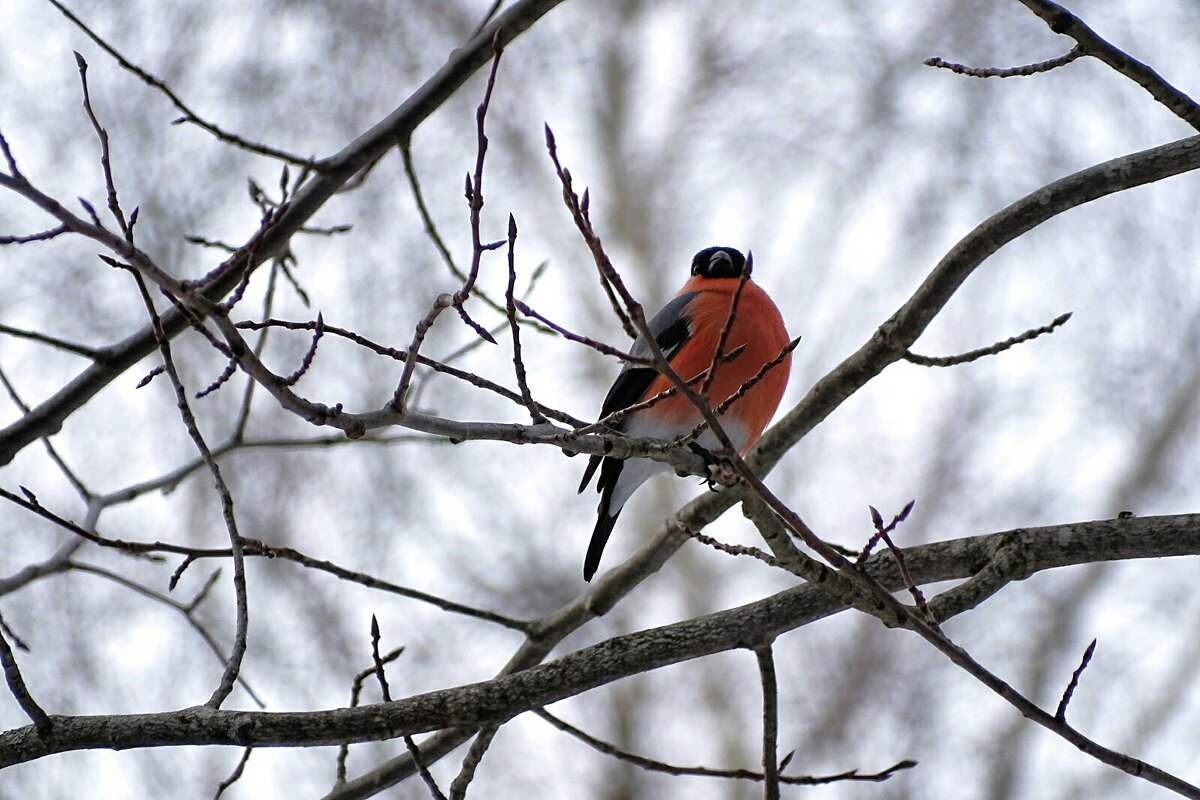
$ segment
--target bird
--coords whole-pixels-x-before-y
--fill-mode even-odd
[[[714,246],[698,251],[691,261],[690,276],[675,297],[649,319],[648,330],[675,372],[687,382],[706,371],[710,366],[748,260],[734,247]],[[751,279],[746,279],[723,350],[734,357],[717,364],[707,396],[713,409],[737,392],[768,363],[779,357],[790,341],[781,313],[767,293]],[[599,468],[596,490],[600,495],[596,521],[584,562],[583,577],[589,583],[596,572],[605,546],[622,509],[635,490],[652,475],[671,468],[666,463],[642,458],[623,459],[592,455],[577,490],[582,494]],[[718,419],[738,451],[743,454],[758,440],[777,408],[788,382],[791,358],[789,353],[730,405]],[[678,392],[613,424],[611,429],[629,436],[671,440],[691,432],[703,419],[698,409]],[[669,379],[651,367],[628,363],[615,379],[602,404],[600,419],[657,395],[671,387]],[[707,429],[695,442],[704,454],[718,446],[716,436]],[[628,354],[644,358],[651,354],[644,338],[638,336]]]

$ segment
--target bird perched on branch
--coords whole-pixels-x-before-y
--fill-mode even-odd
[[[748,277],[747,259],[732,247],[708,247],[693,256],[690,277],[676,296],[650,319],[648,329],[674,371],[697,392],[709,381],[707,399],[736,449],[743,454],[758,440],[781,400],[790,372],[789,340],[781,314],[769,296]],[[597,570],[603,549],[622,509],[636,488],[655,473],[669,469],[668,464],[652,460],[591,456],[578,491],[584,491],[599,467],[597,490],[600,494],[597,519],[584,562],[584,579],[590,581]],[[700,411],[683,395],[678,392],[618,420],[610,428],[630,436],[671,440],[686,435],[704,420]],[[655,397],[673,387],[669,379],[651,367],[629,364],[617,376],[603,403],[600,419]],[[706,429],[695,443],[704,450],[715,449],[720,445],[712,432]],[[630,349],[631,356],[646,357],[652,354],[647,343],[640,337]],[[721,357],[714,357],[724,332],[725,336]],[[740,284],[742,288],[732,315],[731,308]],[[732,397],[727,409],[720,406]]]

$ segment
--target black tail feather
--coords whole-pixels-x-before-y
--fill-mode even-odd
[[[604,548],[619,516],[620,510],[610,516],[603,508],[598,515],[597,522],[588,547],[585,559],[583,573],[584,579],[589,582],[597,571]]]
[[[598,518],[586,554],[583,573],[585,581],[590,581],[598,568],[602,553],[621,511],[621,507],[612,508],[612,500],[616,485],[625,465],[624,461],[620,459],[593,456],[586,470],[581,490],[599,465],[600,473],[597,483],[597,489],[601,495],[597,510]]]
[[[587,486],[602,461],[602,456],[594,455],[589,458],[589,461],[581,480],[577,493],[582,493]]]

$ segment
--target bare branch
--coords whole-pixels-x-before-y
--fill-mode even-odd
[[[1093,639],[1084,652],[1079,665],[1073,673],[1069,682],[1061,698],[1055,714],[1055,718],[1065,723],[1067,709],[1084,671],[1090,662],[1097,644],[1097,640]]]
[[[230,540],[233,565],[233,581],[236,604],[236,629],[233,644],[220,683],[206,703],[206,708],[217,709],[232,691],[238,677],[247,645],[248,607],[242,539],[237,527],[232,496],[192,414],[185,389],[175,367],[169,340],[162,329],[160,318],[140,273],[131,271],[156,332],[165,369],[175,391],[178,410],[185,427],[214,479],[214,485],[221,502],[222,513]]]
[[[764,800],[780,800],[780,779],[777,747],[778,731],[778,685],[771,644],[769,643],[755,649],[759,670],[763,696],[762,703],[763,713],[762,717],[763,721],[762,761],[764,778]]]
[[[479,732],[472,743],[464,760],[459,773],[451,784],[450,800],[464,800],[467,789],[483,757],[499,729],[498,725],[485,725]]]
[[[503,46],[515,39],[563,0],[520,0],[491,23],[483,33],[451,54],[446,64],[413,93],[410,98],[379,123],[340,152],[319,162],[319,171],[292,200],[270,229],[256,233],[203,289],[204,297],[213,302],[235,287],[244,270],[259,265],[283,250],[290,238],[356,173],[400,142],[408,140],[416,128],[493,55],[493,38],[498,37]],[[125,371],[158,347],[153,328],[148,326],[111,348],[111,359],[105,363],[92,365],[29,414],[0,431],[0,466],[9,463],[20,450],[39,437],[58,431],[64,419]],[[7,143],[0,136],[0,148],[10,169],[10,175],[0,175],[0,187],[12,189],[20,186],[20,174]],[[173,310],[162,317],[162,330],[169,338],[178,334],[186,324],[183,316]]]
[[[47,737],[52,735],[54,727],[53,722],[30,694],[21,674],[14,655],[7,639],[12,637],[24,651],[28,649],[17,638],[12,636],[6,623],[0,617],[0,627],[4,632],[0,636],[0,666],[3,670],[6,682],[12,695],[21,708],[33,723],[38,736]]]
[[[105,568],[73,559],[68,562],[68,569],[103,578],[133,591],[158,603],[173,609],[182,615],[189,625],[200,637],[219,662],[224,663],[226,658],[221,646],[214,635],[203,625],[194,613],[206,597],[220,575],[220,571],[216,569],[190,602],[183,603]],[[266,708],[266,703],[243,675],[239,674],[236,681],[259,708]]]
[[[928,66],[950,70],[955,73],[980,78],[996,77],[1001,78],[1027,76],[1047,72],[1066,65],[1085,55],[1081,46],[1077,45],[1064,55],[1043,61],[1025,65],[1005,68],[999,67],[979,68],[946,61],[938,57],[927,58],[923,63]]]
[[[124,748],[188,744],[269,745],[324,745],[414,735],[428,730],[456,729],[427,743],[423,753],[441,752],[448,741],[459,741],[473,729],[640,672],[731,649],[744,648],[747,640],[768,639],[841,610],[845,606],[818,587],[804,584],[751,604],[658,628],[625,635],[564,656],[541,666],[522,667],[526,654],[513,665],[517,672],[490,681],[432,692],[365,708],[293,713],[227,711],[196,708],[159,713],[94,717],[54,716],[55,738],[43,739],[29,726],[0,734],[0,768],[55,753],[92,747]],[[1041,570],[1091,560],[1122,560],[1200,553],[1200,515],[1098,521],[1039,529],[1026,529],[909,548],[907,556],[914,579],[922,584],[968,576],[998,543],[1021,550],[1022,571],[1014,580]],[[1191,798],[1200,795],[1200,790],[1148,764],[1125,757],[1133,772]],[[903,587],[893,558],[882,554],[870,560],[867,571],[891,590]],[[1094,749],[1095,744],[1073,732],[1072,742]],[[546,641],[538,641],[537,652],[544,652]]]
[[[63,351],[67,352],[97,361],[105,361],[108,357],[107,351],[68,341],[35,331],[29,331],[0,324],[0,333],[42,343]]]
[[[381,695],[384,702],[391,702],[390,688],[385,674],[384,663],[380,655],[379,644],[381,636],[377,618],[373,613],[371,619],[371,640],[372,660],[376,679],[380,685]]]
[[[322,315],[318,313],[315,323],[313,336],[309,348],[306,352],[299,367],[290,375],[283,380],[286,386],[294,386],[299,380],[309,369],[315,357],[319,343],[324,333],[324,324]]]
[[[373,658],[373,664],[355,675],[352,684],[349,707],[353,708],[359,705],[361,690],[364,682],[369,678],[375,676],[379,667]],[[344,743],[339,749],[336,772],[336,783],[340,785],[346,782],[346,763],[350,747]],[[395,660],[404,652],[405,648],[400,645],[377,660],[382,664],[387,664]]]
[[[292,548],[269,546],[257,540],[242,538],[239,543],[245,556],[284,559],[350,582],[434,605],[446,611],[472,617],[518,631],[529,632],[530,624],[507,616],[457,603],[423,592],[394,584],[366,574],[350,570],[328,561],[310,557]],[[115,549],[130,555],[161,562],[163,553],[185,556],[185,561],[177,571],[171,585],[172,589],[185,568],[195,561],[204,558],[231,558],[234,551],[229,548],[195,548],[162,541],[144,542],[108,538],[55,514],[33,499],[27,499],[0,488],[0,497],[24,508],[84,539],[100,546]],[[93,505],[100,508],[99,501]]]
[[[680,525],[680,530],[690,538],[700,543],[732,556],[748,556],[773,567],[790,570],[783,561],[756,548],[742,545],[732,545],[718,540],[701,532]]]
[[[1071,317],[1073,312],[1067,312],[1055,318],[1050,324],[1035,328],[990,346],[955,356],[939,357],[925,356],[906,351],[903,358],[913,364],[930,367],[948,367],[974,361],[986,356],[998,354],[1016,345],[1050,333],[1067,322]]]
[[[707,400],[708,394],[716,375],[716,368],[725,355],[724,349],[731,331],[737,319],[737,313],[743,291],[746,284],[750,279],[753,267],[753,251],[747,253],[745,264],[732,297],[725,321],[719,333],[717,343],[711,358],[707,374],[699,390],[699,395]]]
[[[609,300],[614,313],[621,322],[623,329],[630,338],[637,338],[638,332],[626,310],[617,296],[609,276],[616,273],[598,237],[594,232],[585,210],[588,204],[588,195],[586,189],[582,201],[572,189],[572,181],[569,171],[562,167],[558,158],[556,140],[550,127],[547,123],[544,128],[547,149],[563,188],[563,199],[571,213],[577,228],[584,237],[595,259],[601,284]]]
[[[229,776],[219,784],[214,795],[214,800],[219,800],[226,790],[232,786],[242,777],[245,768],[251,755],[253,748],[248,746],[244,751],[236,766]]]
[[[90,503],[96,495],[89,489],[69,466],[54,446],[49,437],[43,437],[43,444],[49,457],[85,503]],[[29,413],[29,407],[25,404],[8,378],[4,370],[0,368],[0,383],[4,388],[15,405],[24,413]]]
[[[194,124],[212,135],[219,140],[250,152],[302,166],[315,169],[318,165],[314,160],[299,157],[266,145],[254,143],[222,129],[215,124],[204,120],[182,101],[167,84],[134,64],[93,31],[58,0],[49,0],[64,16],[74,24],[98,46],[107,53],[123,68],[166,96],[184,116],[174,121],[176,125],[185,122]]]
[[[108,207],[126,240],[132,242],[132,226],[127,220],[120,206],[112,173],[111,156],[107,131],[101,125],[92,107],[87,79],[87,63],[81,54],[75,51],[75,57],[81,81],[83,97],[83,106],[95,132],[101,148],[101,164],[106,186]]]
[[[27,235],[12,235],[0,236],[0,245],[17,244],[25,244],[34,242],[49,241],[69,231],[66,225],[60,225],[53,228]]]
[[[513,361],[515,375],[522,399],[530,414],[533,424],[539,424],[548,421],[541,413],[530,392],[524,362],[522,357],[519,326],[517,322],[514,291],[516,280],[515,255],[515,243],[517,235],[517,227],[513,216],[510,212],[508,225],[507,252],[508,280],[505,294],[506,302],[506,314],[509,324],[513,347]]]
[[[580,740],[597,751],[647,770],[667,774],[755,781],[764,781],[763,773],[742,769],[714,769],[700,766],[694,767],[679,766],[628,752],[595,737],[543,709],[534,709],[533,713],[558,729]],[[844,781],[871,782],[883,782],[897,772],[917,766],[917,762],[909,760],[903,760],[877,773],[864,774],[856,770],[825,776],[795,776],[779,775],[779,783],[791,785],[819,785]]]
[[[1023,4],[1044,21],[1054,33],[1071,36],[1086,55],[1095,57],[1113,69],[1132,80],[1148,92],[1159,102],[1194,128],[1200,131],[1200,106],[1187,95],[1168,83],[1154,70],[1113,45],[1098,35],[1078,17],[1062,6],[1050,0],[1019,0]]]
[[[476,111],[477,152],[474,176],[467,175],[465,193],[470,209],[470,222],[473,246],[471,266],[460,289],[452,295],[442,294],[438,296],[426,316],[417,324],[402,374],[389,406],[393,410],[404,414],[407,395],[417,361],[418,352],[427,334],[444,309],[454,307],[464,322],[471,327],[484,339],[495,343],[494,338],[467,314],[464,304],[470,296],[478,276],[482,254],[492,246],[482,244],[480,229],[481,211],[484,203],[482,190],[483,174],[488,142],[485,130],[485,122],[494,87],[502,49],[498,35],[494,42],[492,64],[483,98]]]
[[[421,754],[420,749],[411,735],[405,734],[402,738],[418,770],[419,774],[429,790],[434,800],[448,800],[441,791],[429,770]]]

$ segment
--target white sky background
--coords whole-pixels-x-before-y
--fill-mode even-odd
[[[1016,3],[619,3],[568,1],[505,52],[490,118],[484,238],[501,238],[508,211],[516,215],[522,284],[543,259],[550,263],[530,302],[580,332],[622,342],[543,152],[542,122],[549,122],[578,185],[592,187],[592,216],[630,286],[654,308],[682,284],[692,252],[718,242],[755,251],[757,279],[773,293],[800,344],[785,406],[863,342],[910,294],[945,251],[988,215],[1051,180],[1107,159],[1189,135],[1189,129],[1127,79],[1088,61],[1036,78],[978,81],[920,65],[928,55],[979,65],[1016,65],[1060,55],[1070,46]],[[1108,516],[1196,511],[1196,299],[1198,180],[1193,174],[1102,200],[1058,218],[1002,250],[968,281],[916,347],[929,355],[972,350],[1075,311],[1063,330],[1000,356],[948,371],[895,364],[790,452],[769,481],[822,536],[857,546],[869,532],[868,503],[889,516],[915,496],[918,510],[899,533],[905,543]],[[411,586],[520,617],[548,614],[584,590],[579,573],[595,499],[574,494],[583,462],[550,449],[476,443],[244,453],[224,461],[244,533]],[[872,771],[909,757],[921,765],[887,783],[790,790],[811,798],[1161,797],[1163,793],[1097,764],[1032,726],[913,637],[845,614],[782,637],[776,652],[784,700],[780,752],[796,749],[795,772]],[[243,135],[302,153],[329,154],[374,123],[438,68],[488,2],[363,2],[78,4],[74,9],[134,61],[163,78],[200,113]],[[104,202],[95,140],[82,112],[72,48],[88,58],[93,101],[109,132],[124,207],[141,206],[141,241],[176,276],[197,277],[219,260],[182,240],[186,233],[242,242],[259,220],[244,191],[247,175],[273,189],[279,166],[223,147],[193,127],[167,125],[178,112],[101,53],[47,3],[9,0],[0,7],[0,126],[28,177],[57,196]],[[1117,565],[1086,589],[1084,569],[1037,575],[950,624],[949,633],[995,671],[1051,707],[1088,640],[1101,641],[1070,714],[1082,731],[1195,781],[1200,702],[1191,633],[1200,617],[1192,561]],[[250,563],[251,646],[244,673],[273,711],[344,706],[352,674],[369,663],[369,616],[379,615],[387,645],[409,648],[388,674],[404,695],[491,677],[518,644],[517,636],[279,563]],[[34,695],[53,713],[147,712],[198,704],[210,694],[221,667],[178,616],[98,577],[68,574],[0,599],[3,617],[34,649],[18,656]],[[455,288],[416,219],[398,155],[390,155],[362,189],[329,202],[313,224],[354,223],[351,236],[294,241],[311,310],[282,289],[275,316],[324,319],[399,348],[437,293]],[[735,652],[601,688],[557,708],[572,722],[652,757],[728,768],[757,765],[759,691],[751,657]],[[129,280],[97,261],[92,244],[66,240],[0,250],[0,323],[106,345],[139,328],[145,315]],[[757,787],[632,773],[530,718],[503,728],[472,786],[477,797],[753,797]],[[54,442],[95,491],[110,491],[157,475],[193,457],[164,380],[133,390],[157,357],[122,376],[70,420]],[[209,797],[241,753],[212,748],[58,755],[0,774],[0,797]],[[608,616],[573,636],[560,651],[765,596],[788,583],[765,568],[690,545]],[[414,155],[431,208],[460,264],[470,255],[461,177],[474,165],[473,110],[483,91],[479,76],[415,133]],[[1091,2],[1075,8],[1099,32],[1195,96],[1200,90],[1200,10],[1178,0],[1141,19],[1139,3]],[[208,477],[199,472],[176,491],[105,511],[99,529],[113,536],[218,546],[226,539]],[[617,365],[568,342],[525,334],[531,385],[539,399],[585,419],[594,415]],[[400,376],[397,366],[327,337],[300,392],[356,410],[381,406]],[[320,797],[332,784],[334,752],[257,750],[232,797]],[[0,365],[29,403],[48,397],[81,369],[80,360],[0,335]],[[621,519],[601,568],[617,564],[697,487],[666,477],[640,492]],[[66,536],[14,508],[0,507],[0,576],[50,555]],[[0,486],[31,488],[45,505],[81,519],[82,504],[36,444],[0,472]],[[422,389],[421,403],[452,418],[524,421],[524,410],[437,377]],[[195,406],[211,442],[224,437],[241,397],[242,376]],[[80,557],[163,591],[172,569],[86,548]],[[224,366],[194,335],[176,345],[190,388],[207,385]],[[257,436],[316,434],[259,394],[249,430]],[[460,365],[512,386],[510,351],[478,347]],[[13,195],[0,195],[0,235],[49,226]],[[271,338],[267,362],[288,373],[309,344],[306,334]],[[436,357],[471,341],[470,333],[446,314],[425,346]],[[205,618],[223,643],[233,635],[228,573]],[[1138,468],[1177,395],[1185,409],[1160,458]],[[400,751],[389,742],[352,750],[351,776]],[[751,545],[756,537],[735,511],[710,532]],[[485,260],[481,285],[502,297],[503,257]],[[177,591],[190,598],[214,566],[194,566]],[[242,312],[257,315],[267,271],[259,271]],[[8,695],[0,697],[0,726],[26,722]],[[446,786],[458,765],[448,758],[433,771]],[[391,797],[427,797],[415,780]],[[0,397],[0,425],[19,414]],[[253,707],[240,690],[229,705]]]

